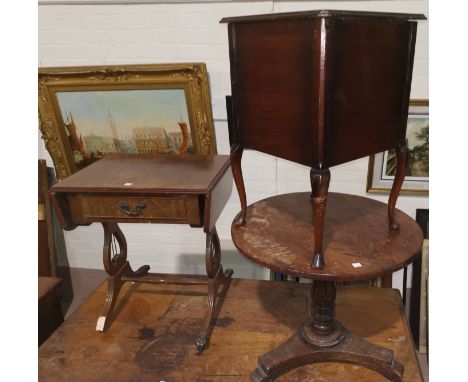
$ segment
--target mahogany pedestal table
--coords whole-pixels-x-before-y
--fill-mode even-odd
[[[416,222],[399,210],[395,210],[395,217],[399,224],[399,230],[389,229],[386,204],[366,198],[329,192],[323,235],[323,247],[327,261],[325,267],[316,269],[311,262],[310,251],[314,246],[313,204],[310,193],[293,193],[276,196],[262,200],[247,207],[244,224],[239,224],[241,213],[234,219],[232,226],[232,237],[237,248],[250,259],[274,271],[294,276],[312,279],[310,315],[296,333],[280,346],[259,357],[259,363],[251,378],[256,382],[270,381],[292,369],[308,364],[320,362],[344,362],[356,364],[377,371],[392,381],[401,381],[404,369],[393,357],[393,351],[370,343],[353,334],[335,320],[336,281],[346,281],[372,279],[397,270],[410,262],[419,253],[422,242],[422,233]]]
[[[94,222],[102,223],[104,230],[103,260],[105,269],[109,276],[105,306],[97,322],[96,331],[106,331],[112,319],[113,311],[120,289],[125,282],[160,284],[195,285],[208,285],[208,311],[201,330],[196,341],[196,351],[199,355],[208,344],[211,325],[215,315],[218,290],[221,286],[228,287],[233,271],[230,269],[223,271],[219,238],[216,230],[215,223],[231,194],[232,184],[229,156],[184,154],[176,155],[160,154],[158,155],[109,155],[54,185],[51,189],[51,198],[62,226],[66,230],[70,230],[79,225],[88,225]],[[206,251],[205,256],[207,276],[197,275],[179,275],[148,273],[150,267],[145,265],[134,271],[127,260],[127,242],[117,223],[146,223],[187,224],[193,227],[202,227],[206,235]]]

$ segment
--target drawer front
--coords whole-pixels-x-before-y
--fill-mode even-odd
[[[74,222],[107,221],[105,220],[126,221],[135,221],[176,222],[194,224],[198,224],[200,219],[199,215],[197,198],[151,197],[87,196],[72,196],[68,199]]]

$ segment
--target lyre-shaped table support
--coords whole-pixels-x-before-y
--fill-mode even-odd
[[[147,264],[141,267],[136,271],[133,271],[127,259],[127,243],[124,235],[116,223],[103,223],[104,233],[103,259],[104,267],[109,276],[107,281],[108,285],[105,303],[103,310],[97,321],[96,330],[102,332],[107,330],[110,324],[110,317],[116,302],[120,290],[124,282],[124,277],[132,277],[139,278],[147,274],[150,268]]]
[[[342,327],[335,319],[335,308],[336,288],[333,282],[323,281],[314,281],[312,288],[312,307],[311,316],[292,337],[278,347],[259,357],[259,365],[250,378],[254,382],[269,382],[274,380],[279,376],[291,370],[305,365],[322,362],[344,362],[359,365],[373,370],[383,375],[391,381],[400,382],[404,371],[403,366],[394,359],[393,351],[384,348],[366,341]]]
[[[96,330],[103,332],[109,328],[114,308],[120,289],[125,282],[135,282],[157,284],[202,285],[208,285],[207,305],[208,309],[199,334],[196,340],[196,354],[201,354],[208,344],[213,322],[218,311],[216,303],[220,286],[224,286],[223,295],[225,294],[229,285],[233,271],[229,269],[224,272],[221,263],[221,249],[218,235],[215,226],[206,236],[206,268],[208,277],[197,275],[176,275],[148,273],[150,267],[146,265],[140,267],[137,271],[133,271],[127,259],[127,243],[124,235],[116,223],[102,223],[104,230],[103,260],[105,269],[109,276],[105,305],[102,312],[97,321]]]

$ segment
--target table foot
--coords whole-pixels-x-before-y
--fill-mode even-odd
[[[403,366],[394,359],[393,351],[381,347],[368,342],[356,335],[349,332],[343,328],[343,340],[336,345],[328,347],[322,347],[311,345],[304,340],[302,333],[302,328],[277,348],[259,357],[259,364],[256,370],[252,374],[250,379],[254,382],[266,382],[273,381],[279,376],[293,369],[310,364],[322,362],[342,362],[356,364],[375,371],[381,374],[391,381],[397,382],[401,382],[404,369]]]
[[[212,324],[216,317],[220,307],[216,306],[217,297],[223,295],[224,297],[230,283],[233,270],[229,269],[223,272],[222,266],[220,266],[215,277],[208,280],[208,295],[207,299],[208,311],[205,317],[201,332],[198,334],[196,342],[196,354],[199,356],[208,345],[212,330]],[[221,285],[225,286],[222,294],[218,294],[218,290]]]
[[[103,332],[107,330],[110,324],[110,319],[120,290],[125,281],[125,277],[144,277],[148,272],[150,268],[147,264],[141,267],[136,271],[133,271],[128,261],[126,261],[120,270],[115,274],[109,277],[107,281],[108,285],[105,303],[103,310],[97,321],[96,327],[96,331]]]

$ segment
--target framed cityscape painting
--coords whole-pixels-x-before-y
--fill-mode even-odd
[[[406,136],[409,157],[407,170],[404,182],[401,190],[401,194],[419,195],[428,195],[429,191],[429,100],[410,100]],[[389,193],[391,189],[396,169],[396,159],[394,150],[390,150],[385,152],[370,156],[369,161],[367,183],[366,191],[372,193]]]
[[[163,65],[142,65],[87,67],[45,68],[39,69],[39,107],[40,127],[45,145],[53,160],[56,170],[58,179],[62,179],[110,153],[131,154],[152,154],[156,153],[175,154],[190,153],[213,154],[217,151],[213,126],[206,68],[204,64],[165,64]]]

